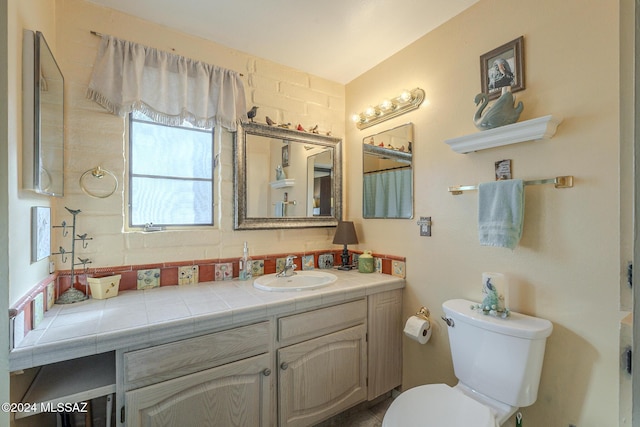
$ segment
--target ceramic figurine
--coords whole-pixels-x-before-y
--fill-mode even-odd
[[[257,109],[260,107],[254,106],[247,112],[247,116],[248,118],[251,122],[255,122],[254,121],[253,119],[256,117]]]
[[[266,116],[266,121],[267,125],[272,126],[275,124],[276,124],[276,122],[272,120],[269,116]]]
[[[502,94],[494,104],[487,109],[483,116],[482,114],[488,104],[488,98],[486,94],[482,93],[475,96],[475,105],[481,104],[474,116],[474,123],[477,128],[481,130],[486,130],[514,123],[518,120],[524,107],[521,100],[514,108],[515,99],[509,88],[503,88]]]
[[[298,125],[296,129],[299,131],[307,132],[306,131],[302,126],[303,125],[299,124]]]
[[[276,180],[282,180],[286,179],[286,176],[284,171],[281,165],[278,165],[276,168]]]

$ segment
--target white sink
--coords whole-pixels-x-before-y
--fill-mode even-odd
[[[297,271],[294,275],[287,277],[276,277],[276,274],[272,274],[261,276],[255,279],[253,284],[255,288],[268,291],[296,291],[316,289],[327,286],[335,282],[337,278],[333,273],[311,270],[309,271]]]

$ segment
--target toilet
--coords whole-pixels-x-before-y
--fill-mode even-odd
[[[443,302],[444,318],[448,325],[450,346],[455,374],[459,383],[453,387],[443,384],[431,384],[415,387],[400,394],[392,403],[384,416],[382,427],[422,426],[427,427],[495,427],[503,425],[519,408],[531,405],[536,401],[546,342],[552,331],[552,324],[547,320],[512,312],[507,319],[498,318],[474,309],[475,302],[462,299],[454,299]]]

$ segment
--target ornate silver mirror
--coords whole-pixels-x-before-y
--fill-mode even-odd
[[[38,193],[53,196],[63,196],[64,184],[63,158],[64,146],[64,81],[63,76],[41,32],[24,30],[23,35],[23,175],[23,188],[32,190]]]
[[[245,123],[236,131],[234,144],[235,158],[234,184],[235,190],[235,229],[262,229],[336,226],[342,215],[342,200],[341,139],[255,123]]]
[[[413,170],[412,166],[413,144],[413,124],[409,123],[374,135],[367,136],[363,140],[363,218],[404,218],[409,219],[413,217]]]

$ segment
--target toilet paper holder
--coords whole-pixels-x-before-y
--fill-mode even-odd
[[[429,309],[423,306],[419,309],[419,311],[415,313],[415,316],[422,318],[422,319],[430,321],[429,316],[430,316],[430,312]]]

